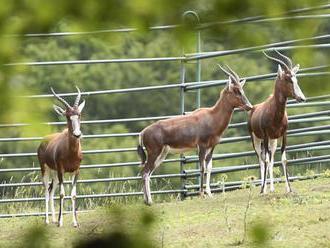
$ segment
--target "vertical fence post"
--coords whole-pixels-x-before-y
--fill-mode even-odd
[[[200,83],[201,79],[201,61],[202,60],[198,59],[196,61],[196,82]],[[199,53],[201,52],[201,31],[199,30],[197,30],[196,35],[196,52]],[[196,97],[196,107],[199,108],[201,107],[201,89],[198,88],[197,90]],[[197,175],[196,180],[197,185],[200,185],[200,176],[198,176]],[[195,16],[198,22],[199,23],[200,23],[200,19],[197,13],[195,13]],[[198,171],[199,167],[199,162],[196,162],[196,168]]]
[[[185,61],[183,60],[181,60],[180,77],[181,86],[180,89],[180,114],[183,115],[185,114],[185,76],[186,72]],[[185,159],[184,154],[180,154],[180,174],[183,174],[184,168],[184,161]],[[181,177],[181,189],[184,189],[185,187],[185,178]],[[185,195],[184,193],[181,193],[181,199],[184,199]]]
[[[196,61],[196,66],[195,81],[199,83],[201,80],[201,61],[202,60],[198,59]],[[201,32],[198,28],[196,31],[196,52],[199,53],[201,52]],[[200,24],[200,18],[196,11],[192,11],[190,10],[183,13],[183,17],[184,19],[187,15],[191,15],[196,19],[196,23],[199,24]],[[198,88],[196,91],[196,108],[200,108],[201,104],[201,90]],[[200,185],[200,175],[196,176],[196,184],[199,185]],[[199,170],[199,163],[197,160],[195,168],[198,170]]]

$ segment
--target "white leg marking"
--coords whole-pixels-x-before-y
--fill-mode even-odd
[[[156,159],[154,163],[154,169],[148,173],[144,173],[143,175],[143,179],[144,187],[143,185],[144,197],[145,202],[147,205],[151,205],[152,204],[152,200],[150,186],[150,177],[155,169],[159,166],[166,157],[170,149],[169,146],[164,146],[161,152]]]
[[[48,224],[49,224],[49,219],[48,215],[49,209],[49,193],[48,189],[49,183],[49,170],[46,164],[45,166],[45,172],[42,179],[43,180],[43,184],[45,189],[45,223]]]
[[[212,195],[210,187],[210,181],[212,169],[212,157],[206,165],[206,187],[205,191],[209,197],[212,197]],[[207,152],[206,158],[212,150],[213,149],[208,149]]]
[[[265,169],[265,161],[262,159],[265,159],[262,153],[263,153],[261,145],[262,141],[262,140],[258,138],[253,134],[253,139],[255,150],[257,154],[259,161],[260,168],[261,184],[261,188],[263,188],[263,184],[265,180],[264,192],[263,190],[262,194],[263,193],[267,191],[267,184],[265,179],[264,181]]]
[[[59,227],[62,227],[63,225],[63,217],[64,205],[64,201],[65,193],[64,184],[62,184],[64,183],[60,184],[60,208],[62,211],[60,213],[59,220],[59,224],[58,222]]]
[[[145,172],[143,175],[143,182],[144,198],[145,202],[147,205],[151,205],[152,203],[152,201],[150,189],[150,176],[149,172]]]
[[[208,196],[211,197],[212,197],[212,195],[210,187],[210,180],[212,169],[212,157],[208,163],[207,162],[206,169],[206,190],[205,190]]]
[[[291,192],[291,189],[289,183],[287,179],[287,163],[286,152],[284,151],[282,155],[281,161],[282,163],[283,170],[284,176],[286,180],[286,191],[287,193]]]
[[[51,191],[50,192],[50,203],[52,215],[52,223],[56,223],[55,209],[54,200],[54,195],[58,185],[58,180],[56,175],[54,178],[53,176],[53,186]]]
[[[74,227],[78,227],[78,223],[76,213],[76,183],[75,181],[77,176],[78,175],[74,174],[72,180],[72,188],[71,195],[72,207],[73,221],[73,225]]]
[[[274,156],[276,151],[277,145],[277,139],[270,139],[269,142],[269,149],[271,153],[271,159],[269,164],[269,168],[270,184],[270,191],[273,192],[274,192],[274,183],[273,172],[274,160]]]

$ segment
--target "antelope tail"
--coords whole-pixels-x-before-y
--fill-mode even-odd
[[[139,136],[139,145],[137,147],[137,152],[141,159],[141,166],[145,166],[144,165],[146,161],[146,154],[143,148],[143,132],[141,132]]]
[[[51,192],[53,188],[54,181],[53,178],[48,188],[48,192],[50,193]]]

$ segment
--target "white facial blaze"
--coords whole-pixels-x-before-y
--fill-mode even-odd
[[[305,97],[300,88],[298,84],[298,83],[295,73],[291,78],[291,80],[293,84],[293,90],[294,96],[302,99],[305,99]]]
[[[78,137],[81,135],[80,126],[79,120],[79,116],[78,115],[74,115],[70,117],[71,122],[72,124],[73,134]]]

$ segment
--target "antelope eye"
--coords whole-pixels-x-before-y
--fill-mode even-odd
[[[285,81],[292,84],[293,83],[290,75],[286,75]]]

